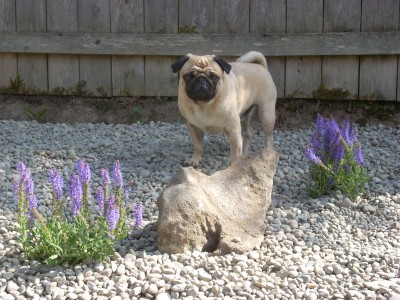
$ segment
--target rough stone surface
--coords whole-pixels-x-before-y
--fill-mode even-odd
[[[159,217],[157,224],[158,240],[158,247],[161,252],[172,253],[179,253],[196,250],[211,252],[217,251],[222,254],[233,252],[243,253],[252,249],[263,241],[266,226],[265,222],[265,215],[271,203],[272,185],[278,159],[277,153],[272,149],[267,148],[249,157],[239,159],[229,167],[210,176],[197,171],[191,167],[181,169],[174,177],[158,199]]]

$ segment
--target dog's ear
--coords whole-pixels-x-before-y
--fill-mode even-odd
[[[218,57],[214,57],[215,62],[218,64],[225,73],[229,74],[231,70],[231,65],[222,59],[223,58]]]
[[[172,68],[173,73],[178,73],[176,72],[180,71],[183,66],[187,61],[190,57],[186,55],[186,56],[181,57],[179,60],[171,65],[171,70]]]

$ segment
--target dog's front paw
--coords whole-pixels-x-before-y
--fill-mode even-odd
[[[184,165],[187,166],[198,167],[200,163],[201,159],[202,158],[196,157],[192,157],[189,161],[185,161]]]

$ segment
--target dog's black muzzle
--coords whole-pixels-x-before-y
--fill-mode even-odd
[[[210,79],[205,76],[198,76],[187,82],[186,88],[186,92],[189,97],[190,98],[195,101],[208,101],[214,98],[215,96],[215,89],[214,82]]]

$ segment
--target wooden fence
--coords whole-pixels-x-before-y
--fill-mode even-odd
[[[338,88],[349,91],[349,99],[363,98],[400,101],[400,65],[399,0],[46,0],[0,0],[0,86],[10,85],[10,78],[22,77],[26,86],[50,92],[62,87],[69,88],[77,85],[102,95],[175,96],[177,92],[177,76],[171,72],[170,65],[180,56],[190,52],[197,54],[218,54],[230,60],[250,50],[258,50],[266,55],[271,72],[277,86],[279,97],[310,97],[322,84],[329,89]]]

